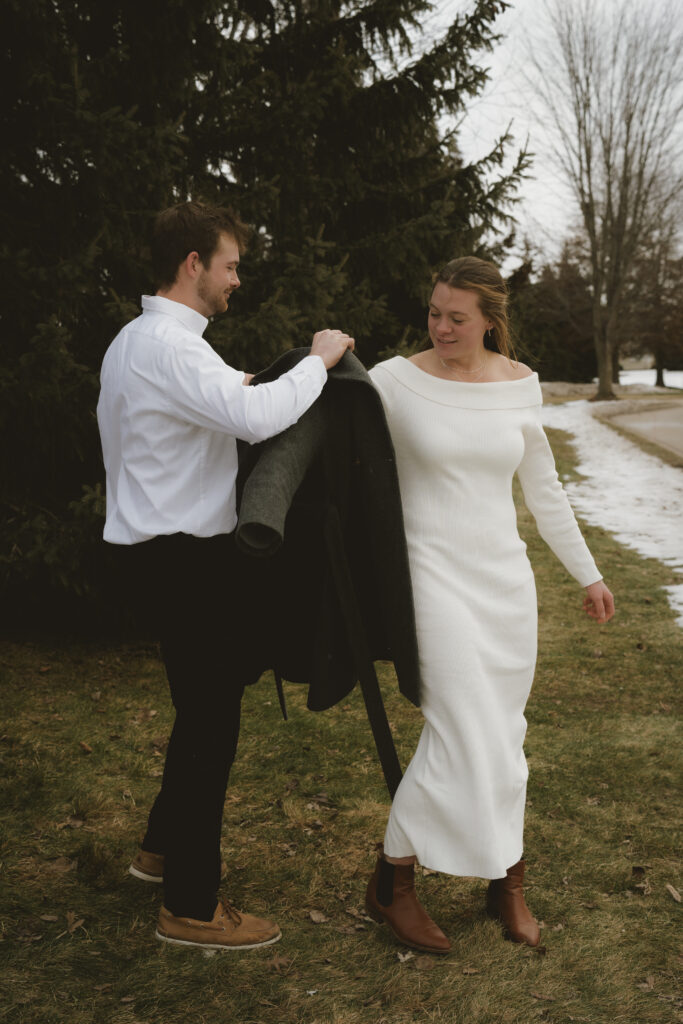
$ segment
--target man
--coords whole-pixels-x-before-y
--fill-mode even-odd
[[[139,878],[164,883],[164,899],[155,935],[162,941],[219,950],[264,946],[280,939],[278,924],[239,913],[217,899],[220,871],[220,837],[225,790],[238,739],[241,699],[254,642],[258,600],[252,567],[246,567],[235,547],[237,454],[236,439],[258,443],[292,425],[319,396],[330,369],[355,342],[342,331],[322,330],[314,335],[310,355],[272,383],[246,388],[252,376],[229,367],[201,337],[210,317],[227,310],[231,293],[239,287],[238,266],[247,231],[243,224],[227,211],[187,202],[162,212],[157,219],[152,248],[153,265],[159,286],[156,295],[142,297],[142,315],[123,328],[108,349],[103,361],[98,416],[107,481],[107,513],[103,539],[117,546],[124,584],[130,600],[141,597],[154,612],[176,717],[169,744],[161,789],[152,809],[142,847],[129,869]]]

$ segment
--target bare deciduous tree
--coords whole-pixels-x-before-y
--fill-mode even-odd
[[[589,254],[593,303],[593,328],[599,375],[598,398],[613,398],[613,364],[619,341],[621,308],[628,279],[642,242],[650,235],[651,227],[676,208],[683,181],[677,159],[680,149],[683,102],[683,42],[678,5],[662,0],[645,5],[634,0],[546,0],[547,25],[542,44],[534,43],[530,60],[532,85],[544,108],[552,151],[560,172],[570,186],[578,203]]]

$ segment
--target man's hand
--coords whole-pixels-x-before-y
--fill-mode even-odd
[[[604,623],[608,621],[613,617],[615,609],[613,596],[602,580],[585,587],[586,593],[583,602],[583,607],[588,615],[599,623]]]
[[[242,382],[243,386],[248,386],[255,375],[250,373],[245,373]]]
[[[335,365],[341,358],[347,349],[353,351],[356,342],[350,336],[338,330],[323,330],[314,335],[311,350],[311,355],[318,355],[323,361],[327,369]]]

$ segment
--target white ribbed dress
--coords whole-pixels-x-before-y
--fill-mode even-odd
[[[601,579],[557,476],[553,457],[541,424],[542,395],[537,375],[507,382],[465,383],[435,378],[400,356],[373,367],[370,375],[381,396],[396,452],[414,596],[425,724],[417,748],[394,799],[385,837],[385,851],[391,857],[415,856],[424,867],[456,875],[499,878],[522,857],[527,768],[523,748],[526,726],[524,711],[534,674],[537,640],[537,611],[534,579],[525,546],[518,533],[511,486],[515,471],[543,539],[582,587]]]

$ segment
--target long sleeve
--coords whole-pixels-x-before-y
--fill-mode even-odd
[[[523,491],[525,503],[533,515],[540,535],[572,576],[584,587],[601,579],[601,575],[582,536],[567,496],[559,480],[552,451],[542,426],[540,407],[531,411],[531,418],[524,428],[525,452],[517,472]]]
[[[166,398],[173,414],[197,426],[220,431],[250,443],[261,442],[279,433],[296,422],[320,394],[326,379],[325,365],[318,356],[308,356],[276,381],[251,387],[243,386],[243,373],[227,366],[201,338],[183,346],[182,352],[172,348],[166,354]]]

